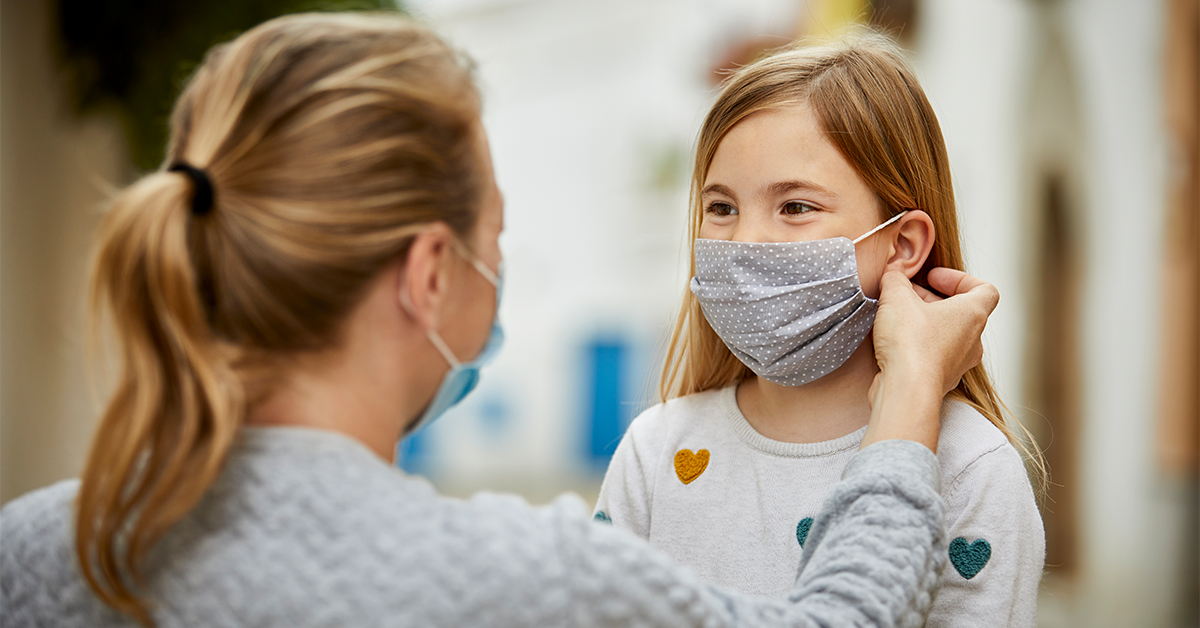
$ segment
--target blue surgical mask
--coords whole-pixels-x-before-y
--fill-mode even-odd
[[[412,435],[439,417],[473,391],[480,379],[480,369],[491,361],[502,345],[504,336],[499,320],[499,306],[502,284],[502,276],[494,272],[467,251],[460,252],[470,261],[476,270],[495,287],[497,312],[493,321],[490,337],[481,352],[471,361],[461,362],[455,357],[449,347],[435,330],[429,329],[426,333],[431,342],[451,367],[444,377],[438,389],[430,403],[408,430],[406,435]]]

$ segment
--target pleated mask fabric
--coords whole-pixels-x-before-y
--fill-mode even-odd
[[[812,241],[773,243],[758,243],[697,239],[694,245],[696,272],[689,285],[711,326],[735,356],[760,377],[783,386],[800,386],[816,380],[839,368],[859,346],[872,328],[879,302],[864,295],[858,277],[854,245],[901,217],[902,212],[854,241],[844,237]]]

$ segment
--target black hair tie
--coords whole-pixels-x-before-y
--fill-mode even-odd
[[[168,169],[169,172],[182,172],[192,181],[194,189],[191,210],[194,216],[204,216],[212,210],[214,201],[214,191],[210,180],[204,171],[183,162],[173,162]]]

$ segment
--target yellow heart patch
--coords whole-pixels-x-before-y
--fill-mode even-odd
[[[676,454],[674,460],[675,469],[678,477],[682,483],[689,484],[702,474],[706,470],[710,457],[710,452],[706,449],[701,449],[694,453],[688,449],[681,449]]]

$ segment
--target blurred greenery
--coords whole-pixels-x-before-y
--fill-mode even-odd
[[[67,71],[69,92],[78,113],[114,106],[124,124],[132,162],[140,170],[153,170],[162,161],[170,109],[179,89],[212,45],[228,40],[262,22],[281,15],[305,11],[400,10],[395,0],[58,0],[58,22],[62,45],[61,59]]]

